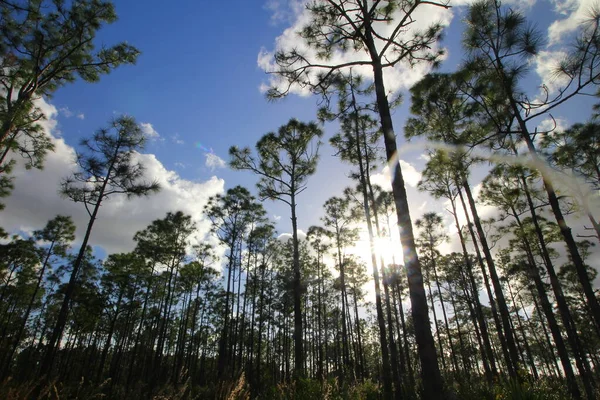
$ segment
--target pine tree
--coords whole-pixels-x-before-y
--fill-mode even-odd
[[[260,198],[281,201],[290,207],[292,227],[293,263],[294,276],[293,280],[294,334],[294,354],[295,376],[300,377],[304,376],[304,361],[302,317],[302,287],[299,254],[298,225],[296,212],[297,204],[297,196],[306,189],[308,177],[315,173],[318,160],[319,139],[323,134],[322,130],[313,123],[303,123],[293,119],[277,131],[269,133],[262,137],[256,145],[257,156],[254,156],[249,148],[240,149],[232,146],[229,151],[231,159],[230,164],[234,169],[251,171],[260,177],[257,185]]]
[[[67,321],[69,306],[81,264],[83,260],[93,226],[103,201],[116,194],[123,194],[129,197],[144,196],[157,192],[160,188],[157,182],[147,182],[143,180],[144,167],[134,159],[135,152],[143,147],[145,138],[140,128],[133,118],[124,116],[112,121],[108,129],[100,129],[92,138],[82,140],[82,146],[85,152],[78,153],[77,160],[80,170],[70,177],[63,180],[61,190],[64,195],[74,201],[83,203],[90,217],[85,235],[71,273],[62,304],[53,332],[47,346],[46,355],[40,369],[40,376],[46,376],[51,371],[54,357],[59,345]]]

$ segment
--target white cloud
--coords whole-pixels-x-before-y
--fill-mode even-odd
[[[57,131],[57,127],[58,123],[56,118],[57,118],[59,111],[55,106],[49,103],[43,98],[39,98],[35,100],[35,106],[41,110],[46,117],[47,118],[39,122],[40,123],[45,132],[52,132],[56,137]]]
[[[589,18],[589,11],[598,3],[594,0],[551,0],[554,6],[555,12],[566,17],[553,22],[548,29],[548,35],[551,44],[559,43],[563,38],[563,37],[575,31],[581,27],[583,21]]]
[[[151,123],[141,122],[139,125],[144,135],[151,139],[156,139],[160,137],[159,133],[157,132]]]
[[[205,166],[207,167],[213,171],[216,169],[220,168],[224,168],[228,165],[225,161],[215,154],[211,152],[207,152],[206,155],[205,153],[206,157]]]
[[[483,205],[480,201],[479,197],[483,187],[481,182],[471,187],[473,197],[477,204],[477,212],[479,216],[482,220],[484,219],[491,218],[495,217],[499,215],[499,211],[497,207],[490,205]]]
[[[558,132],[563,131],[569,126],[568,121],[562,118],[551,118],[549,117],[540,122],[537,127],[537,132],[551,132],[549,131]]]
[[[67,118],[69,118],[73,116],[75,114],[67,107],[63,107],[59,109],[60,113]]]
[[[550,95],[557,93],[561,89],[565,89],[569,81],[568,77],[566,75],[558,73],[558,68],[562,60],[566,59],[567,55],[565,51],[548,51],[544,50],[539,52],[535,59],[536,71],[540,77],[542,82],[548,90]],[[542,92],[541,97],[543,98],[545,94]]]
[[[431,155],[429,153],[425,152],[423,152],[423,153],[419,155],[418,159],[423,161],[427,162],[431,159]]]
[[[177,133],[172,136],[171,135],[171,139],[175,144],[182,145],[186,143],[181,139],[179,133],[178,135]]]
[[[133,235],[156,219],[164,218],[167,212],[181,211],[192,216],[198,227],[197,235],[201,240],[209,231],[210,222],[203,216],[203,208],[210,196],[224,192],[224,180],[213,177],[204,182],[196,182],[183,179],[174,171],[168,169],[152,154],[137,154],[135,158],[146,167],[145,175],[149,181],[154,179],[163,187],[159,193],[146,198],[134,198],[128,201],[125,196],[114,196],[103,203],[90,240],[90,244],[101,247],[109,253],[133,250]],[[54,138],[55,152],[49,153],[43,170],[26,170],[19,165],[14,172],[15,188],[11,196],[5,199],[6,209],[0,215],[0,225],[9,232],[21,231],[30,232],[44,227],[48,220],[59,214],[72,216],[77,226],[77,240],[82,240],[89,218],[84,207],[60,196],[58,192],[60,180],[75,169],[75,150],[60,138]],[[49,118],[43,122],[46,132],[52,132],[56,125],[56,108],[42,100],[39,105],[47,114]]]
[[[85,116],[84,113],[80,112],[74,112],[67,107],[62,107],[58,110],[64,117],[68,118],[75,117],[81,120],[85,120]]]
[[[418,183],[421,179],[421,173],[417,171],[415,167],[411,164],[403,160],[400,160],[400,164],[402,172],[402,175],[406,185],[412,187],[416,187]],[[385,166],[381,171],[371,176],[371,181],[372,183],[380,186],[386,190],[391,191],[391,177],[390,170],[389,166]]]
[[[300,0],[268,0],[265,4],[264,8],[271,12],[271,23],[275,24],[288,22],[291,23],[301,12],[304,6],[304,1]]]
[[[290,233],[282,233],[276,238],[280,241],[282,242],[293,239],[292,238],[292,234]],[[297,235],[299,240],[303,240],[306,239],[307,235],[303,230],[299,229],[297,229]]]

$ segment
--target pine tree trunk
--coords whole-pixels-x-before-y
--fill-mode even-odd
[[[106,342],[101,355],[97,376],[97,378],[99,381],[103,378],[104,367],[112,339],[117,319],[120,311],[121,303],[123,295],[123,290],[120,290],[119,293],[116,306],[115,313],[114,317],[111,319],[108,333]]]
[[[594,291],[578,248],[570,227],[566,224],[554,186],[543,167],[538,170],[541,174],[543,183],[553,214],[558,225],[576,270],[579,280],[584,292],[595,323],[598,329],[600,329],[600,305]],[[512,89],[505,74],[501,60],[497,59],[499,77],[506,90],[507,96],[515,118],[520,129],[520,137],[525,141],[529,153],[535,165],[543,165],[544,161],[539,156],[530,134],[527,124],[521,115],[520,109],[518,104],[514,98]]]
[[[554,346],[551,340],[545,324],[544,324],[542,320],[540,324],[544,333],[544,336],[546,340],[547,346],[551,355],[551,360],[558,377],[564,377],[563,373],[557,362],[557,358],[554,352]],[[533,288],[529,287],[534,305],[537,315],[541,316],[543,313],[540,307],[534,292],[533,293]]]
[[[456,353],[450,332],[450,330],[444,301],[442,295],[440,280],[437,271],[437,260],[434,258],[432,261],[432,267],[437,290],[444,321],[445,328],[450,348],[450,357],[451,357],[455,373],[459,373],[458,361],[457,363]]]
[[[341,309],[341,317],[342,333],[341,337],[342,349],[342,365],[339,371],[340,387],[344,387],[345,381],[345,376],[346,368],[350,366],[350,359],[348,345],[348,336],[346,320],[346,312],[347,304],[346,306],[345,262],[342,258],[341,239],[339,229],[336,230],[336,239],[338,263],[340,274],[340,287]]]
[[[295,190],[292,189],[293,194],[290,199],[291,205],[292,233],[293,249],[293,283],[294,331],[294,374],[296,378],[304,377],[304,360],[302,318],[302,311],[301,307],[302,301],[302,292],[299,249],[299,241],[297,233],[297,224],[296,209]]]
[[[534,358],[533,358],[525,330],[524,329],[521,318],[519,315],[518,308],[515,299],[514,294],[510,285],[508,285],[509,293],[511,297],[512,303],[515,310],[516,317],[519,329],[523,338],[523,341],[528,360],[530,365],[531,371],[533,375],[535,380],[539,380],[539,375],[536,367]]]
[[[85,235],[77,257],[73,265],[73,270],[66,288],[63,301],[58,315],[57,320],[49,341],[46,346],[47,347],[46,354],[42,362],[39,375],[45,379],[49,378],[56,353],[58,349],[67,321],[69,311],[69,307],[75,288],[78,274],[83,261],[92,229],[100,207],[101,202],[98,201],[89,220]],[[104,189],[109,180],[105,180]]]
[[[355,124],[357,152],[359,168],[359,172],[365,217],[369,239],[369,246],[371,258],[372,271],[375,288],[376,306],[376,314],[377,320],[382,362],[381,376],[383,385],[384,399],[391,400],[392,396],[392,378],[390,374],[390,359],[382,301],[379,274],[375,249],[374,233],[371,214],[370,197],[373,198],[372,193],[369,197],[368,189],[373,190],[368,179],[369,165],[367,159],[363,165],[362,152],[360,146],[361,141],[359,139],[360,131],[358,126],[358,122],[355,118]],[[353,98],[353,104],[357,104],[354,98],[354,92],[352,92]],[[378,213],[374,211],[375,215]]]
[[[396,212],[405,265],[407,270],[408,284],[412,307],[412,313],[419,356],[421,363],[421,373],[423,385],[423,397],[432,400],[444,399],[445,395],[445,390],[439,367],[430,323],[427,303],[422,274],[415,243],[407,196],[402,173],[398,157],[397,145],[388,101],[383,78],[383,68],[378,53],[370,26],[371,20],[366,20],[366,43],[372,62],[375,91],[386,152],[386,158],[392,173],[392,190],[396,207]]]
[[[461,178],[462,185],[466,194],[474,224],[476,228],[481,246],[487,263],[492,283],[496,297],[497,305],[499,309],[507,348],[509,357],[506,359],[508,371],[511,378],[518,379],[517,372],[519,368],[519,357],[510,323],[510,316],[503,292],[499,277],[498,277],[493,258],[477,211],[474,199],[471,192],[469,184],[463,171]]]
[[[577,399],[581,399],[581,394],[579,390],[571,364],[571,360],[564,342],[550,302],[536,263],[534,257],[531,246],[525,235],[524,228],[522,223],[516,211],[513,208],[512,212],[516,222],[523,236],[523,244],[528,260],[529,266],[528,271],[534,282],[541,303],[542,309],[547,320],[558,354],[560,358],[562,367],[567,379],[568,386],[572,396]],[[575,353],[577,362],[578,355]],[[568,320],[565,324],[567,326]]]
[[[437,339],[438,341],[438,345],[442,367],[445,370],[447,370],[446,362],[445,361],[445,356],[442,339],[441,338],[441,334],[436,311],[432,292],[431,287],[431,280],[429,276],[428,270],[426,268],[425,273],[425,278],[428,283],[427,287],[432,310]]]
[[[129,365],[129,370],[127,380],[125,393],[129,393],[129,388],[133,378],[134,367],[141,337],[142,330],[145,322],[146,314],[150,293],[152,276],[154,275],[154,268],[155,266],[153,261],[151,271],[146,289],[146,292],[144,296],[144,300],[142,308],[142,313],[140,319],[139,325],[134,343],[133,350],[131,358]]]
[[[531,196],[528,183],[524,175],[520,174],[520,181],[525,194],[538,241],[540,252],[544,261],[544,264],[548,273],[553,291],[563,323],[566,328],[568,341],[574,354],[578,371],[583,382],[587,397],[591,399],[594,397],[590,376],[591,372],[583,351],[580,339],[577,330],[572,321],[572,316],[557,275],[554,268],[553,263],[546,245],[546,241],[541,227],[539,221],[533,200]],[[519,225],[522,225],[515,210],[512,210]],[[531,247],[528,243],[529,252],[532,252]],[[517,154],[516,148],[513,147],[513,151]]]
[[[231,284],[232,271],[234,267],[235,263],[236,232],[235,229],[232,233],[232,240],[229,247],[229,253],[228,272],[227,285],[225,297],[224,317],[223,327],[219,341],[219,346],[217,361],[217,377],[222,378],[226,369],[228,357],[227,350],[228,346],[229,312],[229,304]]]
[[[36,282],[36,286],[29,301],[26,311],[23,317],[23,321],[15,337],[14,342],[7,356],[3,371],[0,375],[0,377],[5,377],[10,371],[10,367],[12,363],[14,355],[21,341],[24,332],[32,309],[47,267],[56,241],[52,241],[43,262]]]
[[[481,336],[483,344],[482,353],[482,360],[488,383],[493,382],[493,377],[498,374],[492,349],[486,322],[484,316],[478,292],[478,288],[473,273],[473,267],[470,256],[467,249],[466,244],[458,218],[455,199],[450,199],[454,219],[466,266],[466,273],[469,279],[475,305],[474,312]],[[462,193],[461,198],[462,201]]]

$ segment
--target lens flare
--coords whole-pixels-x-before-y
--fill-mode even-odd
[[[399,163],[400,155],[414,150],[425,150],[434,149],[444,151],[449,153],[460,152],[467,153],[472,156],[496,163],[504,163],[512,165],[521,165],[538,171],[560,191],[562,195],[566,195],[574,200],[581,206],[585,213],[595,215],[600,213],[600,198],[595,190],[581,177],[570,171],[559,171],[551,167],[541,156],[533,157],[527,152],[522,155],[517,156],[499,153],[476,148],[475,149],[439,142],[434,142],[429,141],[421,143],[413,143],[403,144],[389,162],[388,165],[393,174],[395,165]]]
[[[214,152],[212,148],[208,148],[204,146],[201,142],[196,142],[193,146],[207,153],[214,153]]]

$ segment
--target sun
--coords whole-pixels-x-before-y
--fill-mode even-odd
[[[385,264],[388,265],[392,263],[398,263],[401,259],[402,256],[399,250],[399,244],[395,244],[390,238],[386,237],[379,237],[375,239],[374,244],[375,250],[379,257],[383,257]]]
[[[386,266],[392,263],[402,263],[402,253],[399,241],[388,237],[376,237],[374,240],[374,248],[377,258],[378,267],[380,267],[380,257],[382,257]],[[350,252],[361,258],[367,263],[371,264],[371,253],[369,237],[366,229],[360,231],[359,239],[354,245]]]

